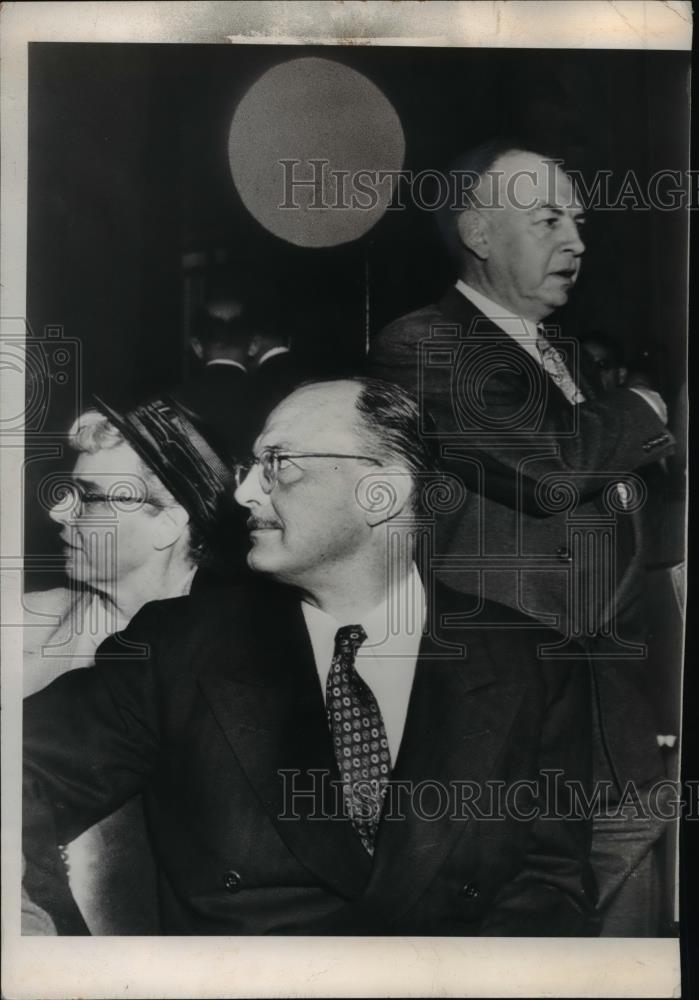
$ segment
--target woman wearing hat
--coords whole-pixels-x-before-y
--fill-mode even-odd
[[[198,566],[212,564],[237,536],[230,472],[220,450],[192,412],[168,397],[119,411],[95,396],[96,408],[78,417],[69,433],[69,443],[78,455],[71,474],[52,490],[50,517],[59,525],[67,574],[72,586],[25,594],[24,695],[35,692],[66,671],[92,665],[97,647],[109,635],[122,629],[146,602],[188,594]],[[134,800],[66,846],[64,853],[73,892],[92,934],[140,934],[157,932],[154,874],[144,831],[140,801]]]

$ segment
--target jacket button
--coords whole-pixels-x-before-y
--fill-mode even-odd
[[[473,882],[466,882],[461,889],[461,895],[470,900],[475,900],[479,898],[480,894],[480,890],[477,884]]]
[[[241,882],[241,876],[234,870],[229,870],[224,877],[224,886],[227,891],[233,893],[237,892],[239,890]]]
[[[572,562],[572,557],[570,552],[565,546],[561,546],[556,549],[556,554],[559,560],[565,562]]]

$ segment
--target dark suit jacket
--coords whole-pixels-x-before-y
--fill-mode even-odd
[[[57,846],[141,790],[159,872],[164,934],[279,934],[576,935],[590,933],[589,911],[595,888],[588,873],[589,824],[583,820],[524,816],[532,807],[565,817],[571,808],[567,780],[587,786],[590,770],[589,686],[586,661],[539,659],[536,648],[559,637],[504,608],[485,605],[478,628],[449,627],[449,617],[462,608],[460,595],[439,587],[420,652],[403,739],[391,779],[409,783],[407,801],[397,795],[390,819],[383,813],[373,863],[335,802],[332,781],[339,780],[311,645],[297,597],[287,589],[270,586],[149,604],[133,620],[127,630],[103,643],[93,669],[72,671],[25,702],[25,846],[28,894],[54,916],[60,933],[81,933],[81,920],[69,898]],[[559,771],[557,801],[543,793],[542,772]],[[513,787],[517,781],[541,782],[539,799]],[[498,806],[497,781],[513,795]],[[421,787],[417,808],[410,808],[411,790]],[[508,628],[488,626],[508,614]]]
[[[453,516],[440,519],[441,552],[485,558],[486,574],[444,562],[444,582],[466,592],[482,591],[485,596],[539,617],[566,633],[571,616],[566,595],[571,566],[583,573],[587,565],[572,555],[570,520],[599,522],[609,495],[605,490],[625,475],[671,452],[674,441],[648,403],[626,388],[603,394],[597,392],[585,359],[561,340],[570,372],[588,401],[572,407],[558,387],[522,347],[479,312],[455,287],[440,301],[394,321],[374,339],[369,356],[370,373],[394,381],[415,392],[436,420],[446,464],[470,490],[461,508]],[[623,607],[639,570],[639,516],[616,511],[617,567],[615,586],[598,586],[597,622],[604,625]]]
[[[572,407],[555,383],[521,346],[480,313],[455,287],[436,305],[430,305],[390,323],[373,342],[368,359],[370,374],[398,383],[416,393],[437,424],[445,466],[467,486],[464,502],[455,512],[437,518],[437,550],[431,563],[438,576],[452,587],[515,607],[573,635],[613,623],[625,638],[638,641],[644,636],[630,631],[628,620],[639,596],[642,559],[641,514],[624,512],[614,505],[615,483],[624,476],[672,452],[673,439],[648,403],[629,389],[600,393],[594,368],[581,350],[547,330],[549,340],[560,345],[570,372],[587,401]],[[622,786],[628,779],[643,784],[663,775],[654,736],[657,729],[643,692],[647,683],[643,660],[634,659],[620,665],[615,657],[614,668],[594,671],[613,770]],[[586,529],[601,530],[611,516],[616,534],[613,564],[602,574],[588,556],[594,549],[582,537]],[[611,654],[620,652],[613,641],[606,647]],[[629,718],[635,719],[636,731],[629,735]]]

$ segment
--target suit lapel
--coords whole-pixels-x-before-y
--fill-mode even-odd
[[[244,637],[224,626],[210,642],[210,668],[200,676],[199,684],[239,764],[279,834],[295,857],[325,884],[348,900],[350,913],[365,911],[372,920],[395,918],[405,911],[432,881],[457,839],[469,829],[468,814],[458,816],[458,782],[482,788],[494,769],[522,696],[521,685],[502,685],[480,630],[442,629],[439,615],[432,618],[422,642],[401,745],[392,777],[393,795],[380,824],[373,861],[365,852],[351,823],[345,818],[330,782],[339,780],[311,647],[298,601],[257,602]],[[309,771],[315,778],[314,795],[285,797],[282,774],[287,775],[287,793],[293,776],[298,788],[309,788]],[[441,587],[436,594],[440,611],[455,611]]]
[[[473,336],[481,337],[481,335],[508,343],[513,340],[500,327],[482,313],[455,287],[451,287],[439,302],[438,307],[446,320],[456,324],[461,328],[461,338],[467,338]]]
[[[219,655],[210,658],[217,666],[200,677],[200,685],[238,761],[283,840],[298,860],[331,888],[350,898],[362,891],[372,864],[350,823],[342,815],[340,806],[335,807],[335,788],[330,782],[339,782],[322,695],[314,663],[312,649],[298,600],[293,599],[265,605],[253,614],[246,642],[238,635],[222,634]],[[312,789],[312,794],[292,795],[294,790]]]
[[[393,797],[384,813],[378,834],[373,874],[361,906],[382,910],[389,918],[395,918],[412,905],[431,882],[459,837],[469,828],[468,812],[459,809],[460,788],[466,783],[481,790],[494,768],[522,696],[523,687],[518,684],[499,684],[490,655],[479,630],[471,630],[463,647],[463,654],[445,661],[442,644],[436,637],[438,625],[422,643],[401,746],[393,775]],[[401,783],[405,784],[406,792],[400,792]]]
[[[445,294],[439,304],[439,308],[447,319],[461,326],[462,338],[475,337],[492,339],[493,345],[500,344],[508,352],[515,351],[525,365],[537,364],[516,340],[503,331],[499,326],[479,311],[456,287],[452,287]],[[549,374],[542,368],[549,402],[567,407],[571,405],[567,397]],[[592,387],[588,378],[582,376],[582,364],[577,364],[575,372],[569,364],[569,370],[574,382],[587,398],[593,398],[597,395]]]

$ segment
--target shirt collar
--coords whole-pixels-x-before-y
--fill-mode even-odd
[[[289,353],[289,348],[285,346],[278,346],[269,349],[261,356],[258,362],[258,367],[271,358],[282,354]]]
[[[388,639],[394,645],[395,631],[389,627],[393,619],[400,621],[401,625],[399,636],[411,643],[416,642],[418,646],[426,618],[426,600],[425,591],[417,567],[413,564],[410,571],[394,586],[389,589],[385,599],[373,609],[362,616],[361,621],[353,622],[339,621],[333,616],[306,602],[302,601],[302,609],[309,631],[322,632],[333,638],[340,627],[350,624],[361,624],[368,636],[363,649],[371,646],[384,647]]]
[[[240,368],[243,372],[248,371],[242,363],[232,359],[222,358],[218,358],[206,362],[206,367],[217,365],[226,365]]]
[[[502,330],[514,339],[536,340],[540,333],[536,323],[523,317],[518,316],[485,296],[461,279],[456,282],[456,289],[468,299],[482,313]]]

